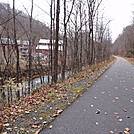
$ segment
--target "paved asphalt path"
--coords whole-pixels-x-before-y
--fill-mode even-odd
[[[119,134],[119,132],[123,134],[125,134],[124,132],[126,128],[130,128],[130,134],[134,134],[134,65],[132,65],[124,59],[122,58],[117,57],[117,59],[110,69],[109,69],[98,79],[96,83],[95,83],[80,97],[70,106],[58,117],[51,123],[52,127],[51,129],[49,128],[44,129],[40,134],[111,134],[109,133]]]

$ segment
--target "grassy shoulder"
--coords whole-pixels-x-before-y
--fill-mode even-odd
[[[2,110],[1,108],[1,119],[3,123],[4,129],[3,128],[3,133],[22,134],[38,134],[43,128],[48,127],[53,127],[48,124],[52,121],[59,115],[80,96],[81,96],[83,92],[89,88],[107,69],[112,65],[115,60],[115,58],[111,58],[109,61],[103,62],[93,66],[89,66],[83,69],[82,71],[75,74],[71,76],[66,80],[64,82],[60,82],[56,84],[49,86],[43,87],[28,97],[21,100],[17,103],[13,104],[9,107],[4,106]]]
[[[124,58],[127,60],[131,63],[134,64],[134,58]]]

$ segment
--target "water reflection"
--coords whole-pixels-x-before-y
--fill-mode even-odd
[[[1,90],[0,91],[0,106],[2,105],[4,101],[9,102],[11,102],[15,100],[16,99],[17,99],[16,91],[17,93],[17,91],[15,86],[13,85],[11,85],[7,87],[6,86]],[[47,83],[48,85],[48,79],[51,83],[52,77],[49,75],[43,75],[43,76],[36,78],[35,78],[32,80],[30,86],[31,84],[30,91],[31,93],[36,90],[41,88],[41,87],[46,85]],[[28,96],[28,81],[21,81],[23,82],[19,83],[19,87],[18,89],[20,92],[20,97],[24,97]],[[65,79],[67,79],[72,73],[69,71],[65,73]],[[58,80],[62,79],[61,78],[61,72],[58,76]]]

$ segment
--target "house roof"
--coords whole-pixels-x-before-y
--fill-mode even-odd
[[[14,41],[8,38],[1,38],[0,40],[0,44],[14,44]],[[29,45],[29,41],[23,40],[17,40],[17,44],[20,45]]]
[[[14,41],[8,38],[1,38],[0,40],[0,44],[15,44],[12,42]]]
[[[50,50],[50,46],[48,45],[39,45],[35,48],[37,49],[40,50],[38,49],[43,50]],[[57,48],[59,49],[57,50],[62,51],[63,49],[63,47],[61,46]],[[53,46],[52,49],[53,51]]]
[[[63,40],[59,40],[59,44],[63,44]]]
[[[39,43],[45,44],[49,44],[50,42],[50,40],[48,39],[41,39],[40,38]],[[59,42],[59,44],[63,44],[63,40],[59,40],[58,44]],[[55,41],[56,40],[52,40],[53,44]]]
[[[18,45],[22,44],[25,45],[29,45],[29,41],[23,40],[17,40]]]
[[[50,40],[46,39],[41,39],[40,38],[39,43],[46,43],[46,44],[50,43]]]
[[[39,45],[35,48],[38,49],[49,50],[50,48],[50,46],[46,45]]]

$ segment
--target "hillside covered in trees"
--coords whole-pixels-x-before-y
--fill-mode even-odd
[[[11,9],[10,5],[5,3],[0,3],[0,32],[1,38],[8,38],[13,39],[13,9]],[[29,36],[30,26],[30,16],[27,14],[21,11],[17,10],[15,10],[16,24],[16,38],[20,40],[28,40]],[[34,42],[38,42],[40,38],[47,38],[47,40],[50,36],[50,29],[43,23],[37,20],[33,19],[32,20],[32,34]]]
[[[131,57],[134,56],[134,24],[133,24],[131,25],[130,25],[124,28],[122,33],[120,34],[116,40],[113,45],[113,50],[114,54],[118,55]]]

